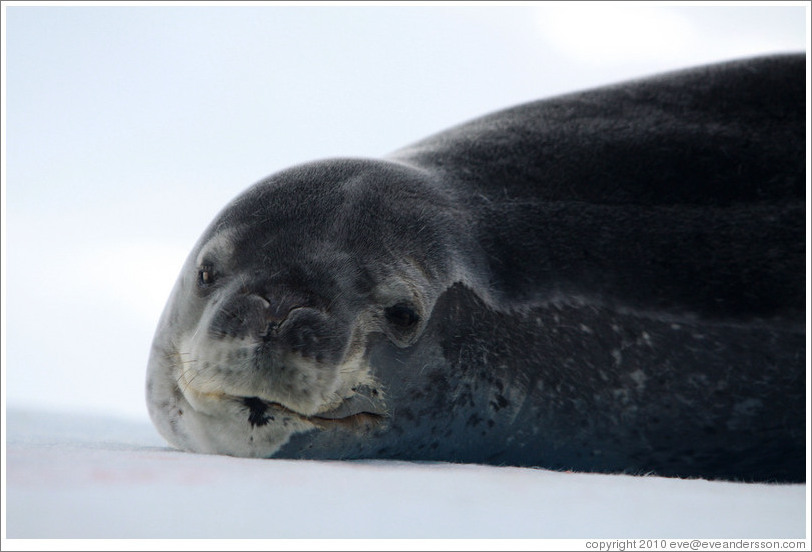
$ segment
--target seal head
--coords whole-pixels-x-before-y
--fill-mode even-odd
[[[477,271],[470,261],[476,257],[464,213],[455,208],[448,194],[424,172],[400,163],[365,160],[331,160],[290,169],[256,184],[225,208],[202,236],[186,262],[156,333],[148,378],[150,414],[163,435],[179,448],[244,456],[270,456],[295,432],[334,428],[366,430],[384,423],[387,409],[384,391],[368,365],[367,350],[371,342],[383,338],[399,347],[409,347],[421,336],[438,296],[462,275]]]

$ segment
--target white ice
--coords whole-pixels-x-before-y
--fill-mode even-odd
[[[55,412],[12,410],[7,413],[7,538],[176,538],[441,539],[698,538],[804,538],[806,485],[749,484],[663,478],[552,472],[542,469],[380,461],[333,462],[247,459],[186,453],[169,448],[148,423]]]

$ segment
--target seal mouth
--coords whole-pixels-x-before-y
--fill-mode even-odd
[[[253,426],[261,426],[275,420],[275,414],[294,418],[312,425],[320,429],[329,429],[338,428],[361,431],[372,429],[383,425],[388,417],[385,413],[359,409],[359,402],[356,395],[349,398],[336,408],[323,412],[311,415],[306,415],[293,410],[278,402],[270,401],[257,397],[240,397],[241,402],[249,409],[249,422]]]

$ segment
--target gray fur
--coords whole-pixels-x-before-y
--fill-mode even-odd
[[[804,56],[787,55],[718,64],[526,104],[461,125],[378,160],[334,159],[301,165],[269,177],[246,190],[217,216],[188,257],[156,332],[147,377],[148,404],[154,423],[172,444],[188,450],[245,456],[307,458],[388,458],[537,466],[550,468],[750,480],[803,481],[805,476],[805,109]]]

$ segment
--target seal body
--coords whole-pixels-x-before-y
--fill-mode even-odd
[[[767,481],[805,480],[805,58],[789,54],[717,64],[522,105],[450,129],[381,159],[332,159],[294,167],[259,182],[227,205],[204,233],[187,260],[156,331],[147,376],[147,403],[154,423],[171,444],[187,450],[245,456],[336,459],[379,458],[468,462],[575,470]]]

